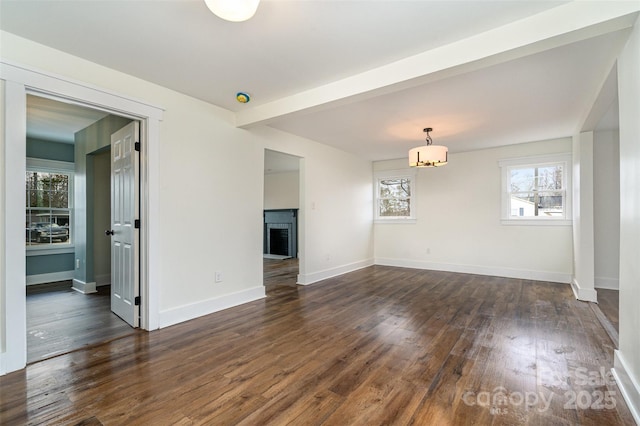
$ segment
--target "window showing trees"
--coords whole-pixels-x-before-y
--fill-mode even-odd
[[[525,164],[516,164],[510,165],[502,161],[503,171],[503,187],[505,191],[503,197],[503,219],[513,220],[526,219],[540,220],[553,219],[568,219],[568,169],[569,165],[568,161],[558,161],[556,162],[545,162]],[[515,163],[521,163],[526,161],[520,160]]]
[[[510,215],[518,217],[564,217],[564,204],[563,167],[562,163],[549,166],[537,167],[510,168]]]
[[[71,202],[72,186],[72,175],[68,172],[59,172],[32,170],[28,170],[26,174],[26,246],[46,246],[66,244],[70,244],[70,224],[72,208]]]
[[[414,177],[409,175],[399,176],[387,175],[389,176],[377,176],[376,183],[376,219],[380,220],[411,219],[415,218],[414,209],[415,211]]]

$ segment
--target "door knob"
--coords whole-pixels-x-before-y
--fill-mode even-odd
[[[105,235],[108,236],[113,235],[116,233],[112,230],[105,230]]]

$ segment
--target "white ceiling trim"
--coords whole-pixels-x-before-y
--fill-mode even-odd
[[[236,127],[246,127],[273,122],[280,118],[303,112],[316,111],[405,89],[504,62],[633,26],[640,7],[636,2],[610,2],[605,9],[597,2],[578,1],[557,7],[532,16],[460,41],[409,57],[365,72],[236,113]]]

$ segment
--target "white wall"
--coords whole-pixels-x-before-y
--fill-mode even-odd
[[[619,136],[618,131],[612,130],[594,132],[594,190],[594,214],[595,288],[618,289],[619,268],[620,216]]]
[[[262,283],[262,223],[264,180],[263,167],[242,167],[236,159],[241,158],[245,164],[264,164],[264,149],[269,148],[303,157],[301,170],[306,198],[311,204],[301,201],[305,230],[301,248],[305,253],[305,264],[301,266],[301,280],[305,283],[364,266],[372,263],[371,215],[371,163],[336,149],[265,127],[257,127],[249,131],[233,127],[233,116],[230,112],[176,92],[3,32],[3,59],[83,82],[164,108],[163,120],[160,124],[160,143],[158,155],[159,181],[159,207],[155,219],[161,232],[157,249],[162,263],[149,266],[159,272],[151,285],[159,287],[159,324],[165,326],[265,295]],[[222,283],[214,283],[213,271],[223,271]],[[3,310],[0,321],[6,324]],[[5,148],[3,134],[0,150]],[[201,219],[204,214],[207,219],[204,225]]]
[[[5,221],[3,213],[3,218],[0,222],[0,259],[0,374],[4,373],[4,368],[3,355],[6,351],[6,321],[4,313],[6,312],[6,275],[4,271],[6,271],[5,262],[5,247],[7,240],[5,233]],[[4,144],[5,136],[4,132],[5,126],[5,82],[0,79],[0,129],[3,129],[0,135],[0,188],[3,188],[0,195],[0,211],[4,212],[6,203],[5,190],[5,149]]]
[[[328,146],[292,135],[269,127],[260,127],[252,131],[262,139],[264,148],[300,157],[300,173],[299,248],[301,260],[298,280],[299,284],[310,284],[316,281],[373,264],[372,213],[372,175],[370,162]]]
[[[300,175],[297,170],[292,172],[270,173],[265,175],[264,182],[264,209],[295,209],[299,207],[299,179]]]
[[[620,145],[620,259],[619,282],[619,348],[615,353],[615,372],[628,404],[634,414],[635,421],[640,424],[640,311],[640,208],[640,119],[640,44],[640,17],[629,39],[618,60],[619,129]]]
[[[573,271],[572,288],[576,297],[580,300],[593,302],[597,302],[597,294],[595,290],[594,267],[594,219],[593,164],[593,132],[589,131],[574,136],[572,141],[573,159],[573,263]]]
[[[469,152],[451,154],[448,165],[439,168],[419,169],[417,175],[417,224],[375,224],[375,263],[422,268],[568,282],[572,272],[572,231],[570,226],[529,226],[501,224],[501,171],[497,161],[504,159],[546,154],[571,152],[571,139],[558,139]],[[407,168],[406,159],[374,163],[374,171]]]

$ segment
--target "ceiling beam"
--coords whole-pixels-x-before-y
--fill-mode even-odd
[[[596,92],[592,97],[593,101],[587,104],[588,110],[583,114],[584,118],[579,121],[579,126],[576,130],[576,133],[591,131],[595,131],[599,122],[616,100],[618,95],[617,80],[617,66],[614,64],[609,70],[608,74]]]
[[[320,110],[391,93],[519,58],[633,26],[640,7],[639,2],[617,1],[575,1],[459,41],[443,46],[352,76],[236,113],[236,126],[244,128],[269,123],[286,116]]]

